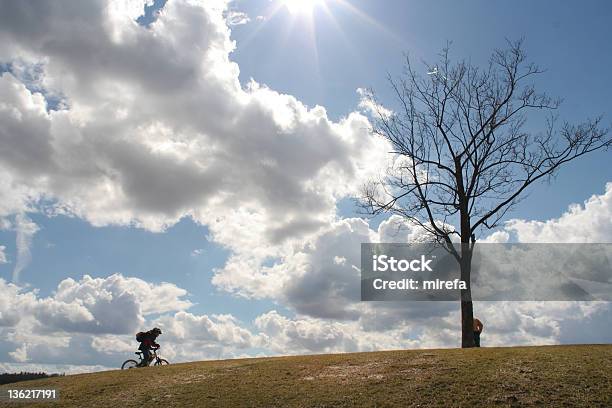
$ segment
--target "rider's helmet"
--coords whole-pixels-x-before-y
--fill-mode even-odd
[[[156,327],[151,330],[151,333],[157,336],[162,334],[162,333],[161,329],[160,329]]]

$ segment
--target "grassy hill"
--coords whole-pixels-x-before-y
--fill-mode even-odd
[[[41,406],[84,407],[105,407],[178,406],[219,407],[237,406],[254,407],[346,407],[350,406],[447,407],[470,406],[493,407],[535,406],[550,407],[612,407],[612,345],[582,345],[578,346],[563,346],[395,351],[196,362],[124,371],[113,371],[31,381],[2,386],[0,389],[56,387],[60,390],[60,403],[37,403]],[[0,402],[0,406],[20,406],[12,402]]]

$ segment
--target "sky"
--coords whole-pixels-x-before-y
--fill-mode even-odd
[[[373,119],[363,89],[373,89],[378,102],[392,110],[397,109],[387,77],[399,77],[406,54],[416,62],[432,61],[450,41],[452,57],[484,65],[494,49],[522,37],[528,57],[546,70],[536,86],[564,100],[557,115],[572,123],[599,115],[612,122],[609,38],[612,7],[608,2],[451,2],[320,0],[184,1],[0,1],[0,370],[43,369],[47,371],[78,372],[118,367],[136,347],[134,332],[155,326],[162,327],[162,354],[172,362],[250,356],[459,346],[458,304],[441,302],[359,302],[359,243],[411,240],[420,233],[410,229],[400,237],[391,233],[398,220],[388,216],[369,219],[358,212],[353,200],[361,185],[389,165],[388,146],[369,132]],[[497,231],[483,231],[479,238],[523,242],[612,242],[612,182],[611,151],[601,151],[566,166],[550,183],[537,184]],[[483,344],[504,345],[612,342],[612,306],[604,302],[480,302],[474,307],[486,325]],[[542,126],[537,120],[525,125],[536,133]]]

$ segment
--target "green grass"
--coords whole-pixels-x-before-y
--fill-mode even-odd
[[[60,403],[38,403],[39,406],[86,407],[196,406],[203,407],[346,407],[355,406],[388,407],[612,407],[612,345],[568,346],[388,351],[380,352],[195,362],[159,367],[85,374],[17,383],[0,388],[32,388],[55,387],[60,390]],[[5,402],[3,406],[19,406],[13,402]]]

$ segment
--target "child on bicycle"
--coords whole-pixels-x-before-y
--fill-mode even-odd
[[[147,366],[151,361],[153,357],[150,350],[157,349],[161,346],[157,343],[155,341],[158,336],[162,334],[162,331],[156,327],[151,330],[144,332],[138,333],[137,340],[141,342],[138,349],[143,352],[143,360],[141,364],[143,366]]]

